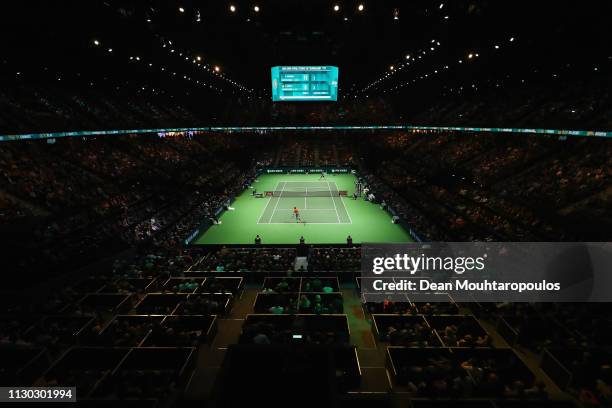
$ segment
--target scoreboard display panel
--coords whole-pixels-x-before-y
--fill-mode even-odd
[[[337,101],[338,91],[338,67],[328,66],[278,66],[272,68],[271,72],[272,76],[272,97],[273,101]]]

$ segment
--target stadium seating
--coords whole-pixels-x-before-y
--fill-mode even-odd
[[[544,402],[555,386],[579,400],[586,391],[605,399],[607,353],[603,349],[611,329],[607,309],[595,305],[459,304],[449,298],[439,302],[423,302],[416,298],[382,303],[357,303],[361,262],[360,244],[306,245],[298,251],[297,245],[184,245],[192,229],[207,228],[235,193],[245,188],[257,170],[255,155],[245,168],[236,149],[252,142],[215,137],[205,145],[198,139],[147,139],[147,146],[130,137],[115,140],[67,140],[48,147],[33,142],[11,146],[2,153],[8,207],[3,224],[12,232],[29,222],[41,224],[33,233],[38,245],[50,245],[38,259],[26,256],[35,247],[32,243],[9,255],[5,262],[13,271],[30,270],[24,278],[43,282],[52,277],[62,277],[60,291],[29,293],[8,288],[0,297],[3,312],[0,321],[5,384],[76,384],[79,394],[93,405],[100,400],[133,397],[149,402],[182,400],[190,386],[189,379],[204,370],[194,357],[198,350],[217,362],[221,378],[242,378],[235,372],[266,361],[272,373],[281,366],[284,355],[305,378],[335,369],[333,387],[321,391],[348,398],[371,386],[374,377],[387,367],[392,381],[383,387],[407,397],[413,407],[445,406],[447,397],[457,406],[513,407],[517,398],[527,406],[564,406],[562,402]],[[386,137],[383,145],[368,154],[336,137],[331,147],[317,138],[274,147],[276,152],[253,145],[262,151],[260,167],[281,158],[277,165],[327,164],[356,166],[368,187],[420,237],[440,239],[565,239],[586,237],[584,229],[567,219],[594,220],[604,203],[590,196],[610,186],[608,147],[595,141],[573,142],[508,138],[493,141],[476,134],[471,140],[445,133],[425,139],[396,131]],[[544,180],[553,189],[534,188],[520,196],[514,189]],[[310,371],[297,352],[306,350],[322,369]],[[295,271],[295,257],[306,250],[308,269]],[[527,351],[536,364],[527,366],[510,346]],[[42,262],[62,267],[46,276],[37,273]],[[12,161],[24,152],[41,158],[36,161]],[[100,262],[66,275],[95,256]],[[538,364],[554,383],[542,385]],[[227,383],[218,390],[225,397],[236,391]],[[375,167],[367,165],[382,155],[391,157]],[[172,194],[161,191],[158,184],[175,185]],[[541,216],[544,208],[561,208],[558,213]],[[16,242],[31,242],[31,236],[16,234]],[[561,143],[569,159],[557,159]],[[385,359],[377,360],[367,350],[376,350]],[[441,168],[425,167],[425,163],[442,162]],[[598,219],[600,228],[606,228],[606,219]],[[227,328],[238,318],[239,328]],[[15,169],[31,166],[31,173]]]

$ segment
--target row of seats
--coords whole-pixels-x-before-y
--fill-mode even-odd
[[[3,361],[0,378],[5,385],[76,386],[79,402],[92,405],[108,399],[138,399],[144,406],[173,403],[179,400],[193,373],[197,351],[201,344],[212,342],[217,332],[218,318],[230,312],[234,297],[239,296],[243,288],[242,278],[226,277],[189,278],[152,273],[145,277],[125,277],[120,275],[125,271],[122,267],[107,276],[96,276],[78,281],[64,290],[62,294],[39,306],[23,310],[23,295],[15,294],[0,297],[8,313],[0,316],[0,331],[3,341],[0,347],[0,357]],[[159,256],[157,262],[170,258]]]

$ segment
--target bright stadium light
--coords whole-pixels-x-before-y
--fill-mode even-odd
[[[95,40],[94,38],[93,43],[95,46],[99,46],[100,44],[100,43],[96,38]]]
[[[405,57],[406,60],[409,60],[411,58],[410,54],[407,54]]]
[[[236,6],[232,4],[231,4],[229,8],[232,13],[236,12]]]
[[[257,5],[256,4],[253,8],[253,9],[255,12],[259,12],[260,11],[260,7]]]
[[[365,7],[363,3],[360,3],[357,8],[360,12],[364,11]]]
[[[196,56],[196,60],[199,61],[203,60],[202,59],[202,57],[200,56]]]
[[[336,4],[333,6],[333,10],[336,12],[339,12],[340,10],[340,5]]]
[[[179,12],[184,13],[185,11],[186,10],[182,7],[179,7]]]
[[[220,73],[220,67],[216,65],[214,67],[214,71],[218,73],[219,71]]]

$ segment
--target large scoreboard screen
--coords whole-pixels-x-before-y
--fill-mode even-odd
[[[328,66],[278,66],[272,68],[271,72],[272,76],[272,97],[273,101],[337,101],[338,91],[338,67]]]

